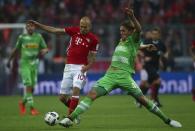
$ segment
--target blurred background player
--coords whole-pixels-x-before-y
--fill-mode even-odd
[[[20,54],[20,66],[19,70],[22,80],[23,83],[25,87],[24,89],[24,93],[23,100],[19,102],[20,114],[23,115],[26,113],[26,109],[25,105],[27,104],[30,107],[31,115],[38,115],[39,113],[34,107],[33,93],[35,84],[37,83],[38,67],[39,61],[39,57],[46,54],[48,51],[47,45],[46,44],[41,34],[37,33],[34,32],[35,26],[29,23],[26,23],[26,26],[27,34],[23,34],[19,36],[17,41],[16,46],[13,50],[8,60],[7,67],[11,67],[11,61],[15,56],[16,58],[18,51]]]
[[[140,71],[141,82],[140,83],[140,87],[144,95],[147,94],[149,88],[151,91],[151,98],[158,107],[161,107],[162,105],[159,100],[159,96],[158,98],[159,93],[159,89],[161,85],[161,81],[159,73],[160,69],[164,69],[166,68],[165,64],[166,58],[165,60],[164,53],[166,52],[166,48],[164,44],[161,41],[161,33],[160,28],[156,27],[146,32],[145,37],[145,41],[144,39],[143,44],[147,45],[148,44],[154,44],[152,45],[156,46],[157,50],[150,51],[146,50],[142,50],[144,55],[143,56],[143,67]],[[137,106],[141,107],[140,103],[137,103]]]
[[[90,32],[92,25],[91,26],[91,21],[88,16],[87,18],[86,16],[80,19],[80,23],[79,27],[74,27],[56,28],[49,26],[44,25],[35,21],[29,21],[32,23],[38,28],[46,31],[49,32],[57,34],[63,34],[67,33],[71,38],[70,41],[69,46],[67,49],[67,59],[66,64],[64,70],[63,79],[61,84],[60,95],[59,100],[63,103],[69,108],[68,114],[70,114],[76,107],[79,101],[80,91],[84,86],[85,84],[86,77],[86,73],[91,67],[95,61],[98,48],[98,45],[99,41],[96,35],[91,32]]]
[[[193,39],[192,44],[189,50],[190,50],[190,54],[191,54],[193,62],[193,69],[195,72],[195,39],[194,41]],[[192,91],[192,100],[195,101],[195,83],[194,85],[195,81],[195,79],[193,76],[193,82],[192,86],[193,84]]]
[[[153,102],[149,100],[145,97],[136,83],[132,78],[131,75],[135,73],[134,67],[136,55],[139,48],[147,48],[151,46],[147,45],[144,45],[140,47],[140,38],[141,26],[134,15],[133,10],[131,9],[125,8],[125,12],[128,16],[129,20],[121,24],[120,28],[120,32],[121,38],[118,44],[115,49],[112,59],[111,64],[105,75],[97,81],[95,85],[91,89],[88,94],[80,103],[77,107],[74,112],[71,113],[68,117],[61,120],[59,124],[65,127],[69,127],[73,125],[73,120],[79,115],[87,111],[95,100],[100,97],[106,95],[113,90],[117,88],[120,88],[127,91],[129,96],[130,95],[132,96],[141,103],[150,111],[156,115],[160,118],[167,124],[174,127],[180,127],[182,126],[179,122],[169,119]]]

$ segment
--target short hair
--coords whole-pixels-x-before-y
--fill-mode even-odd
[[[91,26],[92,25],[91,22],[90,18],[87,16],[85,16],[80,19],[81,20],[85,21]]]
[[[135,29],[134,25],[131,21],[127,20],[123,22],[122,21],[121,26],[124,26],[126,28],[130,31],[130,30],[134,30]]]
[[[157,27],[153,27],[151,31],[156,31],[160,33],[161,33],[161,29],[160,28],[156,26]]]

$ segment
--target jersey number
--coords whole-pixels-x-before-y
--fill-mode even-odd
[[[79,74],[77,79],[82,80],[86,79],[84,78],[86,77],[82,74]]]

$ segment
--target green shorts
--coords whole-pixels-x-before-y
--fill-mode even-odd
[[[21,65],[20,68],[19,72],[21,76],[22,81],[24,85],[24,86],[28,87],[31,86],[29,87],[34,87],[37,82],[38,69],[36,67],[28,65]]]
[[[129,72],[121,70],[116,70],[118,71],[108,71],[105,75],[105,76],[98,80],[94,86],[95,89],[100,88],[104,88],[108,93],[113,90],[117,88],[119,88],[126,91],[133,96],[137,98],[138,97],[141,95],[143,95],[142,91],[140,89],[136,83],[131,76],[131,74]]]

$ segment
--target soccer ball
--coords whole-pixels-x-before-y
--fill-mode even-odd
[[[48,125],[53,126],[57,124],[59,120],[59,116],[57,112],[53,111],[54,112],[50,112],[46,113],[44,119],[45,121]]]

